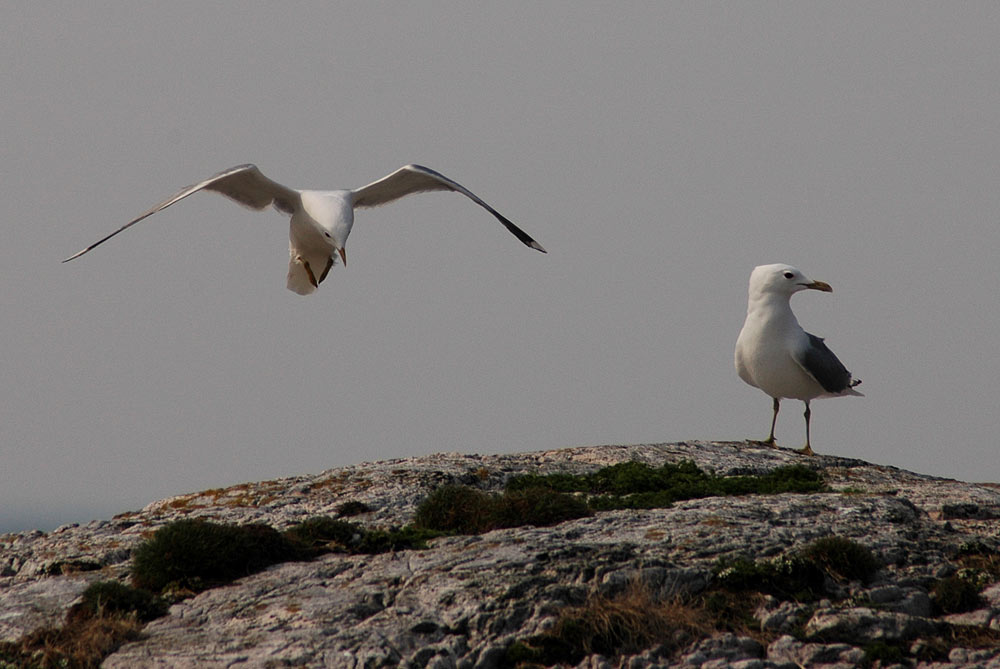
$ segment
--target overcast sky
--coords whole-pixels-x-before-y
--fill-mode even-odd
[[[738,380],[732,351],[745,314],[747,278],[758,263],[787,262],[834,286],[833,294],[798,294],[791,303],[805,329],[823,337],[862,384],[866,396],[813,402],[814,450],[974,482],[1000,480],[998,377],[1000,215],[1000,4],[908,2],[872,3],[256,3],[6,3],[0,54],[0,174],[3,372],[0,436],[0,532],[108,517],[171,495],[368,461],[446,451],[497,453],[595,444],[764,438],[772,400]],[[70,264],[59,262],[185,185],[245,161],[293,188],[353,188],[413,161],[455,178],[517,223],[549,250],[546,256],[524,247],[483,210],[454,193],[430,193],[357,213],[346,269],[337,266],[315,296],[301,297],[286,290],[287,216],[244,210],[214,193],[198,193]],[[778,443],[798,448],[805,441],[801,403],[788,401],[777,423]]]

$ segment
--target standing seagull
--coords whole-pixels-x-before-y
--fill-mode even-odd
[[[750,275],[747,317],[736,343],[735,365],[741,379],[773,397],[773,415],[770,434],[765,443],[775,445],[774,431],[781,398],[799,399],[805,403],[806,443],[801,452],[812,456],[810,441],[810,401],[815,398],[847,395],[864,396],[853,388],[862,382],[853,378],[850,373],[820,338],[804,331],[790,308],[790,298],[796,292],[807,289],[833,292],[829,283],[807,279],[798,268],[782,264],[756,266]]]
[[[301,295],[313,293],[328,274],[338,254],[346,267],[345,245],[353,225],[355,208],[379,206],[413,193],[445,190],[461,193],[490,212],[524,244],[544,253],[545,249],[527,234],[473,193],[458,183],[431,169],[413,164],[405,166],[383,178],[359,189],[322,191],[292,189],[269,179],[253,164],[245,164],[225,170],[199,183],[186,187],[172,197],[158,204],[112,233],[63,261],[67,262],[84,254],[138,222],[203,189],[216,191],[249,208],[262,210],[271,204],[279,211],[290,215],[290,254],[287,288]]]

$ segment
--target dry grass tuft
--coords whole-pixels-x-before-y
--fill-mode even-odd
[[[660,599],[642,582],[633,582],[622,595],[611,597],[594,593],[582,606],[566,609],[549,632],[515,643],[507,651],[507,662],[512,665],[553,664],[576,664],[585,657],[595,653],[610,657],[637,652],[656,646],[665,652],[672,653],[682,648],[695,639],[711,634],[713,626],[703,610],[689,605],[678,598]]]
[[[586,654],[599,653],[609,656],[624,652],[637,652],[657,644],[678,647],[693,638],[707,634],[712,630],[701,610],[695,609],[675,599],[657,601],[647,587],[634,583],[619,597],[593,596],[582,606],[567,611],[556,626],[556,634],[569,641],[575,641]]]
[[[99,667],[101,660],[125,643],[139,638],[143,625],[134,615],[107,614],[91,617],[80,617],[70,620],[62,627],[39,629],[23,637],[17,642],[7,642],[0,644],[0,663],[8,662],[17,667],[88,669]]]
[[[955,559],[963,569],[974,570],[981,572],[987,576],[992,583],[1000,579],[1000,554],[992,552],[990,553],[969,553],[960,555]]]

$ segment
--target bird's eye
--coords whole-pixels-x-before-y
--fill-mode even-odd
[[[789,271],[787,271],[783,273],[783,275],[786,279],[790,279],[794,278],[795,274]]]

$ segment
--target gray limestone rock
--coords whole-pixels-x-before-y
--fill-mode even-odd
[[[772,558],[831,535],[849,538],[869,548],[885,565],[873,584],[830,583],[831,600],[810,605],[771,598],[758,607],[754,617],[767,644],[736,634],[711,633],[676,650],[670,643],[623,657],[588,656],[579,667],[735,667],[857,666],[864,658],[863,644],[872,640],[912,643],[939,632],[948,621],[932,617],[928,591],[935,578],[960,571],[954,558],[957,547],[979,541],[996,548],[1000,535],[993,510],[1000,507],[1000,489],[925,476],[899,469],[831,456],[807,457],[792,451],[750,443],[684,442],[671,444],[590,447],[505,455],[445,454],[364,464],[301,476],[176,496],[111,519],[40,532],[0,536],[0,637],[13,641],[36,626],[56,624],[87,584],[99,579],[127,580],[130,552],[161,525],[183,518],[205,518],[228,523],[265,522],[281,530],[312,515],[334,515],[344,502],[363,502],[370,510],[350,519],[372,529],[406,525],[420,500],[441,484],[458,483],[498,492],[511,476],[523,473],[583,473],[632,459],[655,466],[687,459],[718,474],[761,474],[781,465],[800,464],[822,471],[830,490],[821,493],[707,498],[681,501],[666,509],[607,511],[546,528],[522,527],[432,540],[427,549],[368,556],[329,554],[313,561],[282,564],[172,605],[169,615],[147,624],[142,638],[106,658],[104,667],[365,667],[398,666],[474,669],[501,669],[511,643],[552,629],[560,613],[596,594],[614,597],[638,582],[661,597],[696,597],[713,587],[713,566],[722,557]],[[982,593],[988,608],[954,621],[987,629],[1000,627],[1000,591],[990,582]],[[998,654],[959,647],[935,666],[958,666],[967,661],[990,667]]]
[[[847,669],[859,666],[864,657],[864,653],[861,649],[846,643],[810,643],[799,641],[788,634],[780,637],[769,645],[767,649],[767,660],[775,666],[810,667],[822,666],[829,669],[838,668]]]
[[[787,633],[809,620],[810,606],[791,601],[783,602],[769,595],[754,614],[762,630]]]
[[[939,629],[940,625],[931,620],[896,612],[877,610],[863,607],[843,608],[845,609],[828,608],[816,611],[805,627],[807,638],[857,643],[861,642],[880,641],[895,642],[912,640],[922,636],[934,635]]]

